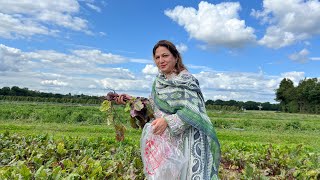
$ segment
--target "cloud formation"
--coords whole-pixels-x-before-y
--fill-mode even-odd
[[[121,64],[132,63],[131,58],[109,53],[105,53],[98,50],[74,50],[67,54],[55,51],[42,50],[30,52],[25,52],[19,49],[10,47],[0,44],[0,76],[1,78],[0,87],[15,85],[32,89],[48,92],[80,94],[97,95],[103,95],[111,89],[113,89],[120,93],[124,92],[136,96],[140,96],[149,97],[151,86],[155,76],[158,72],[158,68],[152,64],[147,64],[141,70],[142,73],[133,73],[128,69],[111,67],[107,67],[116,63]],[[305,78],[304,72],[288,72],[275,76],[266,75],[261,71],[256,73],[236,72],[218,72],[204,66],[189,65],[186,66],[190,69],[200,69],[203,71],[193,75],[199,80],[205,99],[217,99],[228,100],[233,99],[243,101],[251,100],[265,102],[272,100],[274,97],[274,89],[276,89],[283,78],[289,78],[297,85],[299,81]],[[106,66],[100,67],[103,62]]]
[[[97,6],[93,4],[88,2],[89,3],[86,3],[87,6],[92,9],[98,12],[101,12],[101,8],[100,8]]]
[[[62,86],[66,86],[69,84],[67,83],[62,81],[56,80],[43,80],[45,81],[41,81],[41,84],[47,85]]]
[[[145,67],[145,68],[142,69],[142,73],[144,74],[151,75],[155,75],[159,73],[159,71],[157,67],[151,64],[147,64]]]
[[[304,48],[305,49],[303,49],[299,52],[291,54],[289,57],[291,60],[301,63],[304,63],[308,61],[309,59],[308,54],[309,56],[309,52],[308,50]]]
[[[107,52],[89,47],[74,46],[73,50],[63,52],[56,50],[34,50],[28,51],[0,44],[0,87],[16,85],[46,92],[101,95],[107,92],[109,87],[121,93],[126,92],[135,96],[149,96],[153,80],[158,71],[157,67],[153,65],[153,60],[146,58],[133,58]],[[66,30],[90,33],[88,22],[84,17],[82,12],[83,8],[101,13],[101,8],[92,0],[59,0],[55,1],[41,0],[26,0],[22,1],[0,1],[0,38],[22,38],[20,40],[36,35],[43,35],[54,36]],[[257,41],[254,29],[238,16],[241,9],[240,2],[227,2],[216,4],[205,2],[200,2],[197,8],[179,6],[164,11],[165,15],[184,28],[191,38],[204,42],[202,49],[210,49],[217,47],[238,48]],[[266,34],[257,42],[261,45],[276,49],[294,44],[300,40],[310,47],[312,43],[305,41],[309,38],[320,34],[320,22],[319,1],[290,0],[286,1],[264,0],[262,11],[253,10],[251,14],[267,25]],[[274,91],[284,77],[289,78],[296,84],[305,77],[304,72],[288,72],[278,75],[267,75],[262,72],[255,73],[239,72],[219,72],[209,67],[197,65],[187,64],[188,70],[195,70],[200,73],[193,74],[199,79],[201,87],[206,99],[220,99],[227,100],[232,99],[245,101],[250,100],[265,102],[274,99]],[[303,62],[320,60],[320,57],[309,57],[310,51],[306,48],[289,55],[290,59],[296,62]],[[181,42],[176,48],[182,53],[188,52],[188,46]],[[106,36],[106,32],[100,32],[100,36]],[[99,1],[100,5],[106,3]],[[120,66],[132,68],[132,70]]]
[[[23,38],[35,35],[55,35],[60,32],[60,28],[63,28],[75,31],[79,31],[91,34],[90,30],[88,28],[88,21],[85,19],[78,16],[80,10],[80,6],[77,0],[72,0],[57,0],[53,1],[49,0],[25,0],[23,1],[0,1],[0,37],[7,38]],[[92,3],[91,8],[95,7]]]
[[[309,50],[305,48],[301,50],[301,51],[293,53],[294,54],[289,55],[289,59],[293,60],[294,62],[303,63],[307,63],[309,61],[319,61],[320,59],[320,57],[309,57],[310,52],[309,51]]]
[[[194,74],[199,81],[205,97],[205,99],[212,99],[231,100],[229,99],[244,101],[252,100],[262,102],[276,102],[271,100],[275,98],[275,94],[274,90],[277,89],[280,82],[283,78],[290,78],[296,85],[302,79],[304,79],[304,72],[290,72],[284,73],[279,76],[264,75],[263,72],[254,73],[238,72],[213,72],[201,72],[197,74]]]
[[[100,89],[105,87],[101,80],[107,77],[117,82],[120,82],[124,79],[129,81],[133,81],[138,78],[129,70],[122,68],[108,67],[112,64],[121,64],[131,62],[131,59],[126,57],[109,53],[105,53],[98,50],[85,50],[81,49],[71,51],[67,54],[51,50],[41,50],[30,52],[25,52],[19,49],[10,47],[0,44],[0,76],[3,80],[0,84],[1,87],[11,85],[16,85],[24,87],[29,87],[36,86],[36,89],[52,90],[62,90],[59,88],[64,87],[63,91],[75,93],[76,89],[86,91],[90,91],[89,94],[93,94],[92,87],[96,87],[96,92]],[[113,85],[121,89],[129,89],[120,83],[120,85],[114,84]]]
[[[166,15],[181,26],[189,33],[190,37],[204,42],[211,46],[219,46],[228,47],[234,48],[241,47],[247,44],[255,41],[256,37],[254,34],[254,29],[245,25],[245,21],[239,18],[238,12],[241,8],[239,2],[226,2],[218,4],[212,4],[207,2],[201,1],[198,6],[198,10],[191,7],[176,6],[174,9],[169,9],[164,12]]]
[[[178,44],[176,46],[177,49],[181,54],[187,51],[188,49],[187,45],[186,45],[182,43]]]
[[[315,0],[288,0],[284,1],[274,0],[263,0],[263,10],[259,11],[255,10],[250,14],[259,19],[261,19],[261,23],[269,25],[264,36],[259,40],[259,44],[272,48],[276,49],[291,45],[299,41],[302,41],[312,37],[320,34],[320,2]]]

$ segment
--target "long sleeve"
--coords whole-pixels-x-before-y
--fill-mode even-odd
[[[190,125],[184,122],[179,118],[177,114],[172,114],[170,115],[166,115],[165,114],[164,119],[167,121],[170,133],[175,136],[180,134],[184,132],[184,131],[190,127]]]
[[[153,98],[150,95],[149,100],[150,104],[154,111],[154,114],[155,118],[159,118],[163,117],[166,121],[167,122],[169,131],[171,135],[176,136],[182,133],[187,129],[190,128],[190,125],[186,123],[182,120],[181,120],[177,114],[167,114],[158,109],[155,105]]]

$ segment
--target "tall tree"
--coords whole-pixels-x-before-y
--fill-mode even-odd
[[[298,86],[297,89],[297,93],[298,91],[297,97],[300,108],[300,112],[312,112],[316,104],[316,100],[318,99],[313,99],[317,97],[317,93],[316,89],[317,87],[318,79],[316,78],[306,79],[305,77],[305,79],[300,81]]]
[[[280,88],[276,89],[276,101],[280,102],[281,109],[286,112],[289,112],[289,109],[292,109],[292,107],[295,105],[291,103],[291,107],[289,107],[289,103],[292,101],[295,101],[296,97],[296,90],[293,83],[294,82],[287,78],[284,78],[280,83],[279,87]],[[294,110],[290,110],[292,111]]]

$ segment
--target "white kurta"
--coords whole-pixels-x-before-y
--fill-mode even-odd
[[[155,118],[163,118],[168,122],[168,126],[164,133],[167,135],[172,143],[177,145],[184,155],[188,160],[186,164],[183,168],[181,172],[180,180],[202,180],[217,179],[219,178],[215,175],[211,178],[213,158],[210,149],[210,138],[202,132],[181,120],[176,114],[167,114],[158,109],[154,104],[153,100],[150,98],[151,104],[154,110],[154,114]]]

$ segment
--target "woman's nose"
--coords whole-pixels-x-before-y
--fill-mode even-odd
[[[162,63],[165,62],[164,58],[162,57],[161,56],[159,60],[161,64]]]

